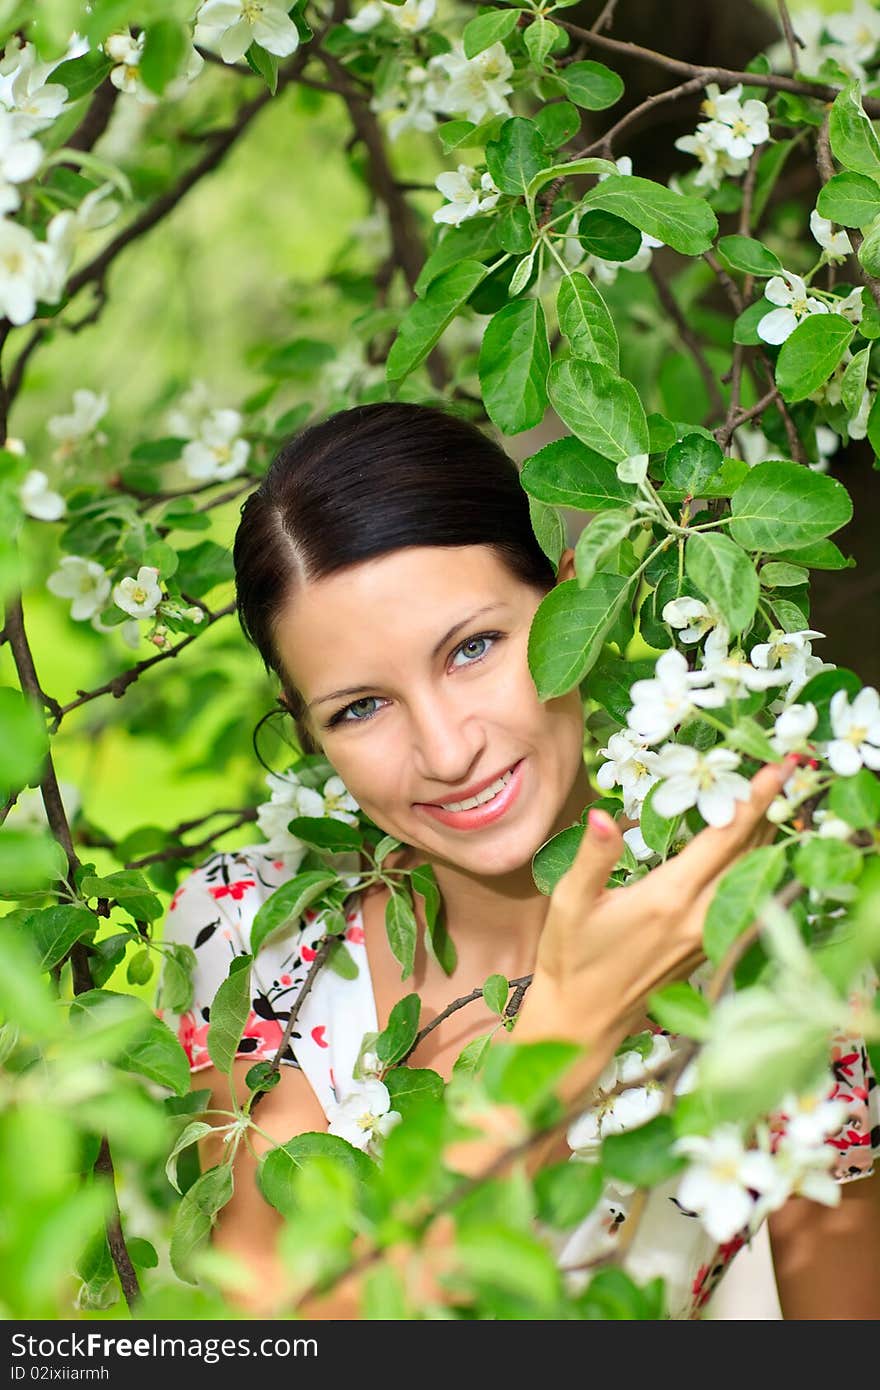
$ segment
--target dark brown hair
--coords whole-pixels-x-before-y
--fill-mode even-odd
[[[266,670],[279,676],[285,701],[294,718],[303,752],[317,752],[305,724],[302,696],[289,684],[274,636],[278,617],[297,585],[333,574],[347,567],[405,547],[487,545],[495,549],[514,577],[544,593],[555,584],[556,570],[539,545],[532,528],[527,497],[520,484],[517,466],[501,447],[474,424],[437,407],[403,402],[376,402],[341,411],[303,430],[280,450],[257,489],[244,501],[233,547],[237,613],[245,636],[260,651]]]

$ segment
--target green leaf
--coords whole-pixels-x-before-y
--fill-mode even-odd
[[[550,363],[550,352],[543,306],[537,297],[528,297],[508,304],[489,321],[482,339],[479,357],[479,379],[487,412],[494,423],[504,434],[512,435],[537,426],[542,421],[547,405],[546,381]]]
[[[144,44],[139,66],[139,74],[146,88],[161,96],[166,87],[177,75],[182,65],[189,43],[189,32],[182,24],[172,18],[162,18],[150,22],[146,27]]]
[[[841,401],[848,414],[855,414],[861,405],[866,388],[871,348],[868,346],[855,354],[845,368],[841,382]]]
[[[0,829],[0,898],[15,898],[31,892],[47,890],[52,882],[68,872],[66,855],[60,844],[47,833],[11,829],[4,824]]]
[[[252,43],[246,52],[245,57],[248,64],[265,82],[270,92],[274,97],[277,90],[278,81],[279,61],[277,56],[269,52],[257,43]]]
[[[419,993],[411,993],[396,1002],[390,1013],[387,1027],[377,1037],[375,1048],[379,1060],[387,1066],[394,1066],[410,1049],[418,1032],[421,1003]]]
[[[831,313],[827,314],[812,314],[802,320],[781,346],[776,365],[776,383],[785,400],[791,403],[805,399],[829,378],[839,363],[855,332],[855,326],[841,315]]]
[[[495,184],[502,192],[518,196],[525,196],[532,180],[547,164],[550,157],[539,129],[532,121],[522,117],[516,116],[507,120],[501,128],[497,140],[488,142],[486,146],[486,164]]]
[[[573,103],[579,107],[590,110],[603,110],[616,103],[624,92],[624,83],[617,73],[600,63],[587,60],[572,63],[563,68],[558,68],[554,74]]]
[[[603,1141],[601,1152],[602,1169],[606,1175],[640,1187],[652,1187],[664,1182],[686,1167],[686,1159],[672,1152],[672,1145],[677,1137],[672,1117],[661,1113],[640,1127],[606,1137]]]
[[[602,209],[595,209],[585,212],[579,222],[578,239],[589,254],[612,262],[627,261],[636,255],[641,246],[641,234],[638,229],[618,216]]]
[[[485,981],[482,989],[483,997],[487,1007],[502,1018],[507,1004],[510,988],[507,978],[501,974],[492,974]]]
[[[446,1084],[438,1073],[429,1068],[412,1068],[407,1065],[392,1066],[385,1074],[384,1083],[388,1090],[392,1109],[398,1109],[405,1117],[407,1112],[426,1099],[437,1100],[442,1098]]]
[[[357,826],[350,825],[333,817],[297,817],[292,818],[288,825],[290,832],[309,846],[333,852],[357,851],[361,844],[361,835]]]
[[[528,643],[529,666],[541,700],[565,694],[581,681],[598,658],[605,636],[615,621],[630,587],[627,578],[598,572],[583,590],[575,579],[559,583],[542,599],[531,626]]]
[[[100,877],[88,873],[81,878],[80,886],[83,896],[115,898],[120,907],[136,919],[153,921],[161,917],[163,909],[159,899],[150,889],[149,883],[141,872],[136,870],[120,870]]]
[[[337,881],[337,875],[331,871],[313,870],[297,875],[279,886],[259,908],[252,923],[250,939],[250,950],[255,957],[267,937],[277,929],[294,923],[314,901],[329,887]]]
[[[75,102],[95,90],[109,73],[114,65],[113,61],[105,56],[103,52],[89,52],[77,58],[68,60],[58,65],[52,72],[50,81],[64,86],[67,90],[69,102]]]
[[[785,869],[785,846],[774,845],[754,849],[747,853],[723,875],[709,906],[704,922],[703,941],[706,954],[716,965],[734,941],[751,926],[761,906],[776,888]]]
[[[759,579],[762,586],[768,588],[793,587],[809,582],[809,571],[801,567],[784,562],[772,562],[763,565],[759,572]]]
[[[831,108],[829,119],[829,137],[833,154],[847,170],[874,176],[880,175],[880,144],[872,123],[865,113],[861,103],[859,81],[853,81],[839,93]]]
[[[389,382],[401,381],[415,369],[431,351],[449,324],[476,288],[488,274],[488,267],[476,261],[463,260],[432,279],[422,299],[415,300],[399,325],[398,332],[389,352],[386,367],[386,377]]]
[[[564,438],[552,442],[524,461],[520,476],[523,488],[533,497],[551,504],[586,511],[617,509],[635,502],[639,495],[637,485],[622,482],[618,477],[613,463],[574,438]]]
[[[427,953],[444,971],[448,976],[454,972],[457,962],[457,953],[453,940],[448,934],[441,896],[433,867],[424,863],[413,869],[410,875],[410,884],[413,892],[422,897],[424,904],[426,926],[425,945]]]
[[[415,293],[422,298],[431,283],[443,272],[458,265],[463,260],[477,262],[496,253],[500,245],[500,228],[503,219],[496,217],[477,217],[466,221],[458,228],[448,228],[443,237],[424,263],[414,286]]]
[[[798,847],[794,862],[794,871],[797,878],[808,887],[821,891],[854,881],[861,873],[862,857],[856,846],[835,838],[814,836]]]
[[[701,489],[718,473],[724,461],[722,451],[714,440],[697,433],[688,433],[668,450],[664,471],[666,484],[690,497],[702,497]]]
[[[564,100],[543,105],[534,115],[534,120],[540,131],[548,148],[554,150],[558,149],[578,133],[581,123],[581,117],[576,107],[569,102]]]
[[[537,850],[532,860],[532,872],[535,883],[540,892],[548,895],[552,893],[560,878],[566,873],[573,863],[585,831],[583,823],[568,827],[554,836]]]
[[[580,588],[585,588],[592,580],[600,564],[639,521],[632,511],[611,511],[599,512],[579,534],[575,548],[575,561],[577,581]]]
[[[560,35],[561,31],[558,26],[541,14],[537,14],[532,22],[524,31],[524,43],[534,66],[540,69],[544,66],[547,57],[554,47]]]
[[[875,180],[862,174],[846,171],[832,177],[821,189],[817,202],[817,210],[822,217],[842,226],[860,228],[870,223],[880,212],[880,188]]]
[[[494,1035],[494,1030],[472,1040],[461,1051],[453,1064],[452,1075],[457,1077],[472,1075],[479,1069]]]
[[[851,776],[836,779],[832,784],[828,800],[829,809],[855,829],[873,829],[880,820],[880,781],[875,773],[866,768],[862,768]]]
[[[762,550],[774,553],[818,541],[847,523],[852,517],[852,502],[844,486],[832,477],[816,473],[798,464],[786,461],[769,460],[754,466],[731,498],[732,521],[729,530],[734,539],[747,550]]]
[[[207,1050],[214,1065],[226,1075],[230,1074],[245,1024],[249,1015],[251,1002],[251,988],[250,969],[253,958],[251,954],[242,954],[234,958],[229,967],[229,974],[219,987],[210,1008],[210,1021],[207,1037]]]
[[[75,942],[91,935],[95,930],[98,920],[93,913],[81,905],[69,904],[61,904],[30,914],[25,920],[24,929],[40,951],[40,970],[45,972],[50,970],[64,959]]]
[[[521,13],[517,10],[499,11],[493,9],[470,20],[465,26],[462,37],[465,56],[470,60],[493,44],[502,41],[510,35],[517,26]]]
[[[180,590],[201,598],[218,585],[233,580],[233,566],[231,550],[210,540],[204,540],[196,545],[178,551],[179,562],[175,578]]]
[[[708,1036],[710,1025],[710,1008],[706,999],[688,981],[675,981],[648,996],[648,1011],[652,1019],[668,1032],[702,1041]]]
[[[868,275],[875,277],[880,273],[880,219],[869,227],[857,252],[858,260]]]
[[[394,891],[386,904],[385,915],[386,930],[390,949],[402,968],[401,979],[406,979],[413,971],[417,931],[417,923],[411,903],[406,895]]]
[[[717,249],[729,266],[744,273],[761,277],[769,277],[780,273],[783,267],[776,254],[759,241],[747,236],[731,235],[720,238]]]
[[[752,560],[742,548],[729,538],[712,532],[690,534],[685,545],[685,568],[688,575],[704,594],[719,610],[733,633],[747,633],[756,613],[759,594],[759,582]]]
[[[177,1138],[165,1164],[165,1170],[168,1180],[177,1192],[181,1192],[177,1177],[177,1156],[185,1149],[195,1143],[204,1136],[213,1132],[215,1126],[205,1121],[194,1121],[187,1124]]]
[[[617,375],[619,369],[619,345],[617,333],[610,313],[598,288],[581,272],[573,271],[560,280],[557,298],[557,312],[560,330],[569,341],[572,355],[599,362]]]
[[[660,816],[654,809],[653,800],[656,784],[650,788],[643,804],[639,820],[643,837],[651,849],[665,858],[674,840],[681,822],[681,816],[667,817]]]
[[[698,255],[712,247],[717,231],[717,222],[713,211],[704,199],[684,196],[654,181],[631,175],[612,174],[589,191],[582,202],[585,207],[599,207],[614,213],[647,234],[659,239],[665,244],[687,255]]]
[[[172,1266],[177,1276],[187,1282],[196,1282],[191,1267],[193,1254],[207,1241],[217,1213],[233,1197],[234,1179],[231,1166],[225,1163],[208,1170],[187,1190],[176,1213],[169,1251]]]
[[[362,1186],[369,1182],[375,1170],[375,1163],[366,1153],[356,1148],[340,1137],[324,1132],[304,1132],[261,1155],[257,1175],[258,1186],[265,1199],[285,1216],[295,1217],[302,1212],[302,1205],[297,1195],[297,1177],[316,1160],[330,1159],[355,1179],[357,1185]]]
[[[582,1048],[575,1043],[553,1040],[526,1043],[506,1042],[489,1050],[483,1070],[483,1078],[487,1094],[499,1104],[512,1104],[532,1114],[551,1095],[558,1082],[574,1060],[582,1054]]]
[[[0,918],[0,952],[4,966],[0,973],[0,1012],[7,1023],[17,1024],[26,1037],[40,1037],[44,1043],[56,1036],[61,1022],[58,1005],[41,973],[38,953],[32,942],[8,921]]]
[[[533,531],[541,548],[554,565],[558,567],[562,553],[567,544],[565,525],[558,510],[550,504],[542,502],[532,496],[528,499],[530,518]]]
[[[778,755],[770,742],[767,734],[756,721],[747,715],[741,715],[736,724],[728,733],[726,741],[733,747],[762,762],[778,761]]]
[[[44,716],[37,702],[22,692],[10,687],[0,687],[0,800],[4,801],[14,792],[18,792],[39,778],[48,750],[48,740]]]
[[[596,1206],[602,1191],[603,1179],[601,1165],[594,1163],[569,1160],[539,1169],[534,1178],[534,1189],[538,1205],[538,1216],[541,1221],[557,1230],[566,1230],[581,1222]]]
[[[523,203],[515,203],[498,218],[498,239],[503,250],[516,254],[523,254],[532,249],[534,240],[528,209]]]
[[[550,400],[560,417],[576,437],[599,454],[615,463],[648,451],[649,435],[644,409],[635,386],[598,363],[574,358],[554,362],[550,369],[548,384]]]
[[[527,198],[532,199],[543,185],[558,178],[567,178],[577,174],[606,174],[616,173],[616,166],[610,161],[594,157],[585,157],[547,166],[534,175],[527,190]]]
[[[832,571],[854,567],[855,562],[852,557],[846,558],[831,540],[820,540],[812,544],[779,554],[779,559],[794,564],[816,569]]]

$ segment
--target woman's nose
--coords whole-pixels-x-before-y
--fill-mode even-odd
[[[478,723],[471,714],[456,706],[455,702],[436,695],[421,698],[410,704],[413,764],[420,777],[454,785],[464,785],[479,759],[483,744]]]

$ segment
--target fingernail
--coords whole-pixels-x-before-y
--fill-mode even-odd
[[[591,830],[598,838],[605,839],[609,839],[613,833],[614,825],[610,817],[603,812],[596,809],[590,809],[588,812],[588,823]]]

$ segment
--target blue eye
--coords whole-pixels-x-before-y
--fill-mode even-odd
[[[483,634],[470,638],[456,649],[455,655],[463,655],[470,658],[462,664],[473,664],[478,660],[485,656],[493,639],[490,634]]]
[[[369,709],[363,717],[355,716],[351,718],[347,717],[351,711],[355,711],[360,707],[377,701],[378,697],[362,697],[337,712],[328,722],[327,727],[332,727],[344,722],[365,722],[377,711]]]

